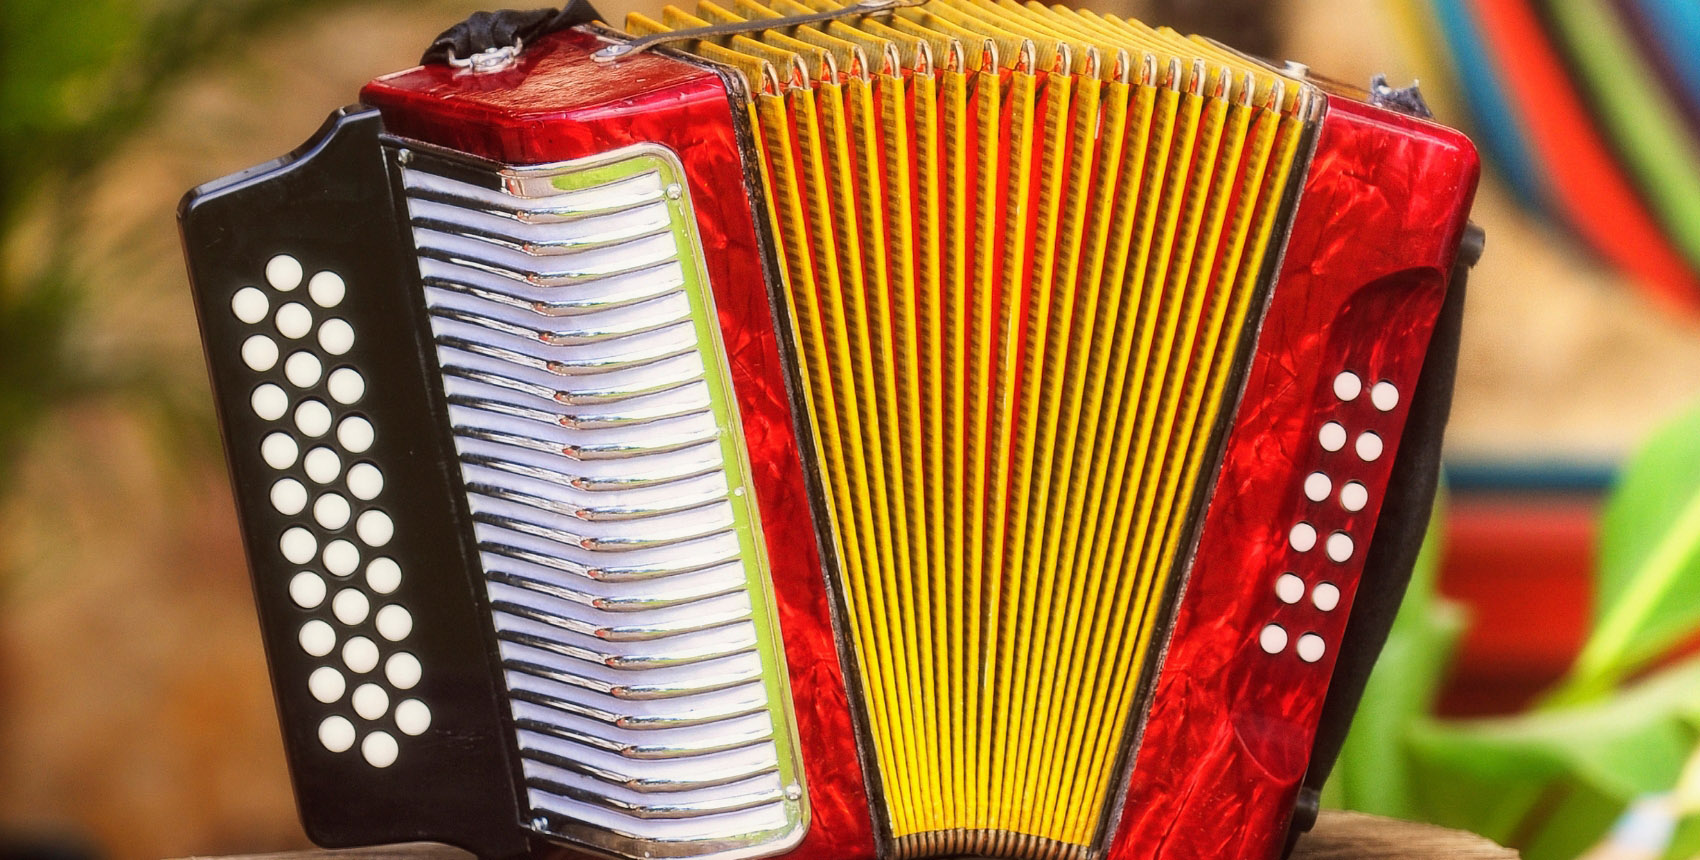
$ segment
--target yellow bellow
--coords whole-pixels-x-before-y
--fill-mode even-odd
[[[1116,764],[1139,720],[1137,698],[1208,456],[1291,182],[1310,100],[1304,86],[1212,44],[1132,21],[1020,0],[934,0],[879,18],[847,18],[686,43],[686,49],[744,72],[753,85],[752,115],[778,244],[838,562],[832,574],[843,596],[884,807],[901,856],[970,852],[1015,856],[1064,856],[1095,839],[1116,792]],[[634,14],[627,27],[639,34],[840,9],[836,0],[704,0],[692,11],[669,6],[658,21]]]

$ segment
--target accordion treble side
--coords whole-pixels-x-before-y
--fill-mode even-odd
[[[1362,570],[1393,482],[1395,460],[1424,370],[1425,351],[1410,350],[1412,343],[1427,344],[1446,301],[1478,169],[1474,148],[1458,134],[1445,135],[1408,149],[1387,139],[1388,130],[1430,135],[1433,125],[1339,98],[1331,103],[1299,205],[1276,290],[1239,409],[1243,418],[1231,431],[1149,716],[1136,770],[1151,777],[1130,787],[1117,843],[1131,855],[1172,827],[1212,835],[1195,853],[1226,857],[1281,838],[1299,786],[1312,762],[1312,744],[1326,698],[1310,674],[1333,658],[1346,633]],[[1372,189],[1400,188],[1413,174],[1437,179],[1416,193],[1383,199],[1365,232],[1346,240],[1343,220],[1365,216],[1355,205]],[[1354,398],[1349,373],[1378,379]],[[1269,330],[1271,319],[1296,321],[1282,332]],[[1289,658],[1263,662],[1256,654],[1272,650]],[[1272,587],[1246,588],[1247,579]]]
[[[632,20],[638,35],[772,17],[772,27],[595,59],[628,37],[589,26],[554,33],[488,65],[429,65],[376,80],[297,154],[191,192],[180,216],[296,792],[310,836],[328,847],[434,838],[489,856],[1182,858],[1280,854],[1362,575],[1380,519],[1474,192],[1475,152],[1460,134],[1273,71],[1214,45],[1113,18],[978,0],[939,0],[880,19],[785,2]]]

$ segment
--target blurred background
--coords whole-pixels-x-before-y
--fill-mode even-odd
[[[1413,590],[1327,798],[1329,803],[1479,830],[1540,860],[1583,856],[1630,807],[1661,821],[1664,856],[1685,860],[1700,852],[1685,769],[1700,730],[1700,442],[1700,88],[1700,8],[1686,0],[1286,0],[1090,0],[1089,7],[1201,33],[1356,84],[1384,72],[1396,86],[1418,80],[1441,120],[1471,130],[1490,159],[1474,217],[1488,232],[1487,254],[1472,276],[1447,461],[1449,487]],[[3,0],[0,20],[0,854],[134,859],[277,850],[305,845],[295,819],[175,230],[174,205],[187,188],[292,150],[370,77],[409,66],[435,33],[485,5],[474,0]],[[610,22],[662,0],[598,0]]]

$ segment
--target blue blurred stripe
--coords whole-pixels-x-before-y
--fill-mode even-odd
[[[1666,60],[1679,80],[1679,88],[1687,102],[1700,109],[1700,3],[1695,0],[1634,0]]]
[[[1497,71],[1466,0],[1430,0],[1447,47],[1454,60],[1478,133],[1479,140],[1521,201],[1537,208],[1547,203],[1546,182],[1524,133],[1519,116],[1505,88],[1507,81]],[[1678,6],[1685,0],[1675,0]]]
[[[1502,493],[1507,492],[1532,493],[1604,493],[1615,485],[1621,464],[1605,460],[1552,458],[1508,459],[1487,459],[1465,456],[1447,456],[1444,462],[1445,481],[1452,492]]]

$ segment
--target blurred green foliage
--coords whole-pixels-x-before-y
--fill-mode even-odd
[[[1412,724],[1431,711],[1465,618],[1461,608],[1436,594],[1434,588],[1441,548],[1444,499],[1438,500],[1426,539],[1414,567],[1407,595],[1369,681],[1333,774],[1325,789],[1325,804],[1406,819],[1424,818],[1413,797],[1412,763],[1407,756],[1388,753],[1402,749]]]
[[[0,491],[7,487],[29,437],[56,408],[95,396],[122,396],[173,426],[205,409],[181,402],[173,379],[145,355],[128,357],[120,364],[95,360],[77,331],[91,275],[77,264],[76,250],[97,168],[157,111],[162,96],[172,84],[226,50],[242,45],[255,31],[336,0],[3,0],[0,4],[0,184]]]
[[[1601,527],[1600,562],[1592,632],[1567,682],[1555,693],[1554,702],[1584,700],[1614,685],[1693,634],[1700,625],[1700,410],[1692,411],[1661,429],[1650,441],[1626,473],[1623,485],[1606,509]]]
[[[1432,530],[1411,586],[1324,799],[1332,805],[1469,829],[1520,849],[1528,860],[1572,860],[1598,842],[1625,807],[1640,796],[1672,791],[1700,739],[1700,656],[1672,657],[1700,631],[1700,406],[1659,429],[1627,464],[1605,507],[1600,526],[1594,616],[1582,653],[1553,694],[1532,711],[1500,719],[1446,720],[1431,716],[1436,694],[1463,622],[1459,609],[1433,593],[1434,563],[1442,537]],[[1700,852],[1700,817],[1681,824],[1667,860],[1689,860]]]

